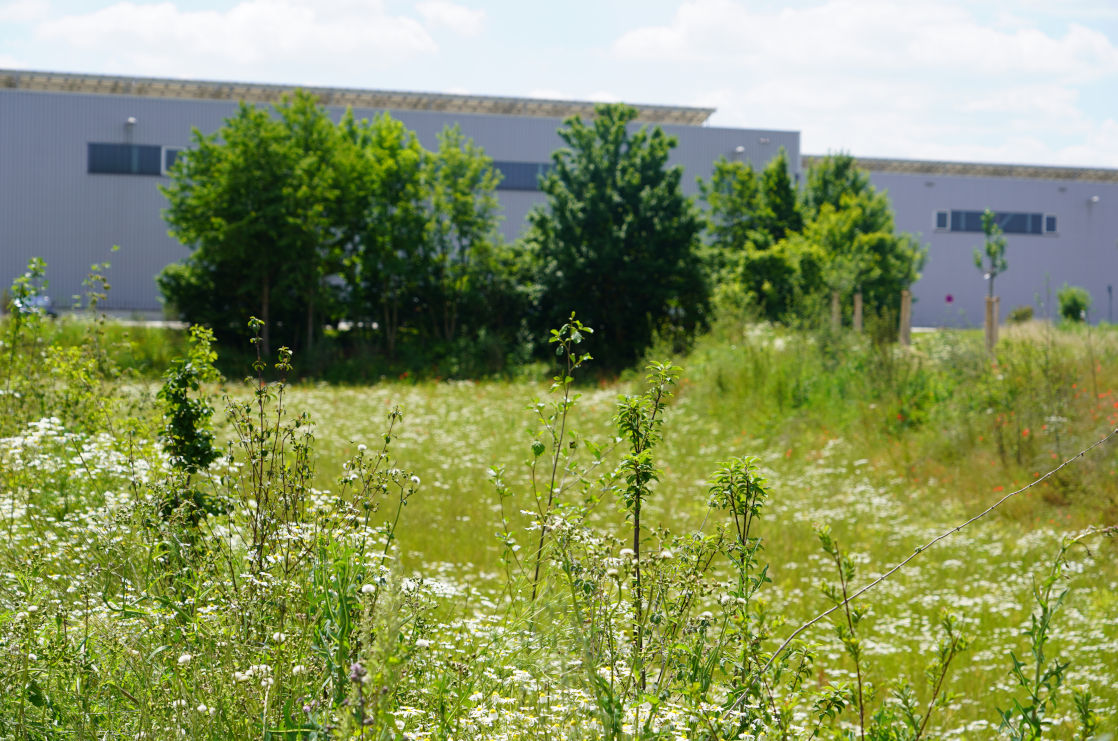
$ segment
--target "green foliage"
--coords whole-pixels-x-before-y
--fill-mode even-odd
[[[1088,291],[1081,287],[1066,284],[1058,291],[1057,295],[1060,317],[1066,321],[1075,323],[1086,321],[1088,311],[1092,303],[1091,297]]]
[[[211,327],[220,341],[248,338],[239,316],[261,315],[263,351],[268,355],[275,339],[313,358],[342,361],[357,354],[360,364],[436,364],[448,357],[468,368],[497,345],[498,358],[485,364],[502,366],[517,339],[532,296],[525,261],[498,239],[495,190],[499,177],[488,157],[455,127],[441,133],[437,152],[424,150],[413,132],[387,114],[359,121],[348,111],[336,125],[311,94],[300,92],[271,111],[244,105],[212,136],[194,135],[194,146],[176,161],[168,188],[165,216],[173,235],[193,250],[185,262],[167,267],[157,280],[175,315]],[[323,327],[343,322],[351,329],[323,331]],[[371,346],[380,350],[382,359],[369,358]],[[317,356],[308,352],[326,340]]]
[[[1012,324],[1019,324],[1030,321],[1034,318],[1034,307],[1026,305],[1015,307],[1008,313],[1007,321]]]
[[[757,179],[751,168],[737,163],[718,162],[710,183],[699,185],[709,207],[708,230],[714,253],[708,260],[721,281],[742,285],[764,318],[774,321],[792,321],[815,310],[833,290],[843,294],[862,292],[866,314],[873,316],[898,311],[901,291],[917,281],[926,251],[909,235],[896,233],[891,208],[885,194],[875,191],[864,172],[857,169],[851,156],[843,154],[826,157],[809,170],[803,191],[799,198],[789,178],[787,161],[782,151]]]
[[[996,216],[990,209],[986,209],[982,216],[982,227],[985,239],[982,249],[976,249],[974,253],[974,262],[977,269],[984,274],[985,278],[988,282],[988,297],[994,297],[995,278],[1007,269],[1008,263],[1005,255],[1007,244],[1001,228],[997,223]]]
[[[720,157],[714,164],[714,169],[710,181],[700,179],[698,183],[702,200],[707,204],[706,219],[706,228],[709,239],[722,250],[729,252],[738,252],[752,245],[769,241],[768,235],[762,233],[759,221],[762,194],[759,179],[751,164]]]
[[[761,173],[759,186],[761,197],[758,211],[756,215],[759,229],[763,234],[767,234],[771,242],[777,242],[792,233],[798,232],[803,228],[804,216],[801,210],[795,186],[792,181],[787,154],[782,146],[775,158],[769,162]]]
[[[195,130],[193,147],[178,158],[171,172],[171,184],[162,189],[169,202],[164,215],[174,236],[194,251],[182,266],[171,268],[158,279],[162,292],[181,317],[211,327],[220,339],[244,336],[239,317],[259,312],[265,322],[263,345],[270,352],[272,325],[285,327],[283,342],[312,341],[317,325],[313,311],[325,301],[329,288],[323,281],[334,259],[330,213],[337,190],[331,160],[336,150],[333,124],[311,95],[300,92],[277,107],[279,116],[243,103],[221,130],[207,137]],[[303,338],[295,330],[302,325]]]
[[[463,321],[470,322],[489,313],[494,327],[501,320],[519,314],[513,308],[500,306],[501,297],[509,292],[509,287],[500,284],[507,274],[495,262],[499,257],[496,221],[499,207],[495,191],[501,175],[493,168],[492,160],[455,126],[440,134],[437,154],[428,159],[426,177],[430,191],[430,216],[427,226],[429,232],[426,242],[429,248],[425,303],[434,336],[449,342],[459,335]]]
[[[1070,542],[1059,551],[1056,581],[1020,579],[1037,548],[1074,523],[1067,505],[1018,512],[943,544],[852,603],[862,572],[879,573],[934,531],[953,532],[989,487],[994,427],[1014,409],[1046,444],[1059,423],[1068,446],[1081,436],[1053,417],[1085,418],[1114,409],[1107,389],[1080,395],[1081,333],[1057,333],[1050,349],[1011,335],[992,364],[977,337],[948,333],[919,337],[913,352],[856,338],[751,326],[731,339],[702,339],[684,378],[669,366],[654,366],[646,382],[617,401],[619,385],[573,393],[588,329],[573,317],[550,336],[559,361],[551,396],[528,406],[537,428],[525,436],[508,412],[531,384],[388,384],[356,389],[289,386],[290,354],[257,359],[254,375],[226,398],[228,455],[185,477],[156,444],[166,421],[162,404],[146,407],[147,425],[122,414],[140,390],[118,374],[101,384],[97,353],[71,371],[75,386],[91,378],[104,410],[77,427],[93,401],[44,394],[44,418],[0,438],[0,573],[0,736],[18,738],[462,738],[822,738],[917,739],[993,733],[985,692],[1010,647],[1004,638],[1023,623],[1043,662],[1013,646],[1012,673],[1018,687],[1006,731],[1029,738],[1034,714],[1045,736],[1087,738],[1112,726],[1112,561],[1104,552],[1094,572],[1070,562]],[[491,471],[500,496],[503,580],[491,547],[491,510],[470,478],[486,462],[524,454],[527,466]],[[1102,447],[1060,474],[1090,491],[1086,517],[1097,519],[1113,487],[1085,466],[1113,467],[1114,453]],[[829,571],[835,631],[790,632],[802,620],[828,618],[810,592],[820,566]],[[1068,658],[1098,686],[1063,695],[1074,674],[1067,668],[1058,687],[1051,669]],[[830,517],[823,558],[803,551],[811,519]],[[184,503],[192,490],[224,506],[159,512],[168,492]],[[1018,470],[994,468],[993,482],[1032,475],[1048,457],[1047,446]],[[201,370],[213,357],[199,336],[183,360]],[[1118,345],[1104,334],[1095,347],[1102,368],[1112,368]],[[980,631],[984,650],[958,672],[972,630]],[[606,444],[573,431],[575,424],[596,426]],[[389,455],[397,440],[408,447],[409,467]],[[393,402],[402,395],[411,404],[407,429]],[[726,457],[707,479],[701,467],[715,455]],[[1052,384],[1067,388],[1067,398],[1037,394]],[[412,469],[432,478],[423,498]],[[367,420],[389,409],[387,430]],[[967,611],[958,617],[939,609],[944,601]],[[313,407],[319,427],[293,408]],[[347,440],[379,433],[368,446]],[[1038,594],[1032,622],[1026,602]]]
[[[188,357],[175,360],[165,374],[165,383],[156,396],[162,402],[165,424],[162,441],[174,467],[187,473],[194,473],[206,468],[220,456],[214,445],[214,436],[209,422],[214,410],[206,397],[191,398],[191,393],[198,394],[202,384],[213,383],[221,379],[213,364],[218,354],[211,349],[214,337],[211,331],[203,327],[194,326],[190,329]]]
[[[25,273],[15,279],[7,292],[8,300],[3,308],[8,315],[4,328],[1,348],[6,356],[3,393],[0,399],[0,432],[9,432],[25,419],[18,413],[24,394],[32,393],[41,382],[42,365],[38,356],[43,342],[43,314],[26,310],[28,297],[35,295],[46,288],[46,262],[40,258],[32,258],[29,262]]]
[[[1100,534],[1112,536],[1116,528],[1111,527],[1100,531],[1091,530],[1066,540],[1061,546],[1048,572],[1033,591],[1036,607],[1024,632],[1028,637],[1031,660],[1028,664],[1011,651],[1012,668],[1011,675],[1019,688],[1024,691],[1024,701],[1014,696],[1008,709],[998,711],[1001,718],[1000,732],[1017,741],[1031,741],[1042,738],[1052,722],[1049,716],[1055,707],[1057,694],[1065,679],[1070,662],[1048,657],[1046,647],[1053,635],[1053,619],[1062,606],[1069,592],[1069,588],[1061,584],[1068,566],[1067,554],[1074,546],[1082,543],[1088,536]],[[1079,738],[1088,738],[1098,724],[1090,708],[1090,694],[1076,691],[1074,696],[1081,727]]]
[[[675,141],[658,128],[629,131],[637,111],[624,105],[601,105],[589,124],[577,116],[567,120],[558,134],[567,147],[553,154],[554,169],[540,181],[548,205],[530,213],[527,241],[535,251],[542,294],[540,298],[542,320],[555,327],[572,311],[597,328],[602,343],[594,354],[606,369],[618,370],[633,363],[651,343],[656,332],[666,326],[678,328],[680,336],[689,337],[706,319],[708,290],[696,256],[701,221],[680,189],[681,168],[666,166]]]

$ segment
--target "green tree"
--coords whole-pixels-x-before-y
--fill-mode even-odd
[[[701,222],[680,187],[682,168],[667,166],[668,156],[676,141],[658,128],[629,131],[636,112],[630,107],[617,104],[597,106],[595,118],[588,124],[576,116],[567,120],[558,134],[567,146],[553,154],[554,169],[540,182],[548,205],[530,213],[528,242],[536,252],[542,289],[542,320],[555,327],[574,310],[580,319],[596,327],[603,342],[593,354],[606,368],[617,369],[636,361],[659,329],[672,328],[688,338],[704,320],[708,301],[707,287],[697,259]]]
[[[759,212],[761,208],[761,194],[760,181],[751,164],[738,161],[728,161],[723,157],[716,161],[710,182],[699,180],[699,187],[702,200],[707,204],[707,233],[712,244],[723,250],[740,251],[759,240],[757,233]]]
[[[426,246],[430,270],[428,274],[426,303],[433,332],[438,339],[450,341],[456,336],[464,308],[480,320],[487,314],[480,301],[494,277],[494,258],[499,246],[497,227],[498,203],[495,191],[501,176],[494,168],[492,160],[454,125],[439,134],[439,149],[427,159],[426,178],[430,199]]]
[[[1071,322],[1082,322],[1086,321],[1088,311],[1092,303],[1092,299],[1089,292],[1084,288],[1064,283],[1057,295],[1060,316],[1065,320]]]
[[[860,194],[847,193],[842,196],[838,208],[826,202],[804,229],[802,238],[822,248],[824,266],[820,277],[822,287],[845,294],[855,291],[861,292],[866,310],[875,313],[898,309],[902,290],[909,288],[918,278],[925,259],[926,251],[911,235],[896,232],[886,196],[871,189]]]
[[[395,357],[399,329],[413,316],[419,284],[425,279],[424,248],[427,226],[427,189],[424,181],[427,153],[420,145],[414,133],[386,113],[378,116],[371,122],[342,121],[348,148],[345,171],[351,179],[346,191],[346,229],[349,233],[347,262],[350,287],[350,318],[378,322],[388,357]]]
[[[158,277],[162,292],[186,320],[208,324],[224,337],[240,334],[244,316],[257,313],[266,322],[262,339],[265,352],[269,351],[274,327],[283,326],[286,343],[296,344],[295,326],[304,325],[309,343],[315,328],[314,307],[323,292],[323,259],[334,191],[329,164],[333,140],[327,116],[310,95],[299,92],[278,107],[278,117],[267,110],[243,104],[221,129],[208,137],[194,130],[192,148],[180,156],[170,171],[171,183],[161,189],[169,202],[164,214],[172,235],[193,250],[183,265],[171,266]]]
[[[776,156],[769,162],[761,173],[760,182],[761,206],[757,218],[759,231],[769,235],[772,244],[791,233],[799,232],[803,226],[803,215],[800,208],[796,187],[791,178],[789,164],[786,151],[782,147]]]
[[[814,218],[825,204],[829,204],[835,209],[839,209],[844,195],[860,196],[874,191],[867,172],[857,167],[854,157],[847,153],[839,153],[825,156],[806,172],[802,201],[806,218]]]
[[[926,257],[926,251],[913,236],[896,231],[892,208],[886,193],[877,190],[871,185],[868,174],[856,166],[856,160],[848,154],[841,153],[821,158],[806,174],[802,200],[806,223],[803,231],[805,238],[819,245],[825,254],[825,266],[821,277],[825,288],[845,294],[854,291],[862,292],[867,312],[875,313],[898,309],[901,291],[908,288],[918,279]]]
[[[996,220],[996,216],[990,209],[986,209],[982,216],[982,227],[985,239],[983,249],[975,249],[974,260],[977,269],[983,273],[988,282],[988,295],[991,299],[994,295],[994,283],[996,277],[1007,269],[1008,265],[1005,255],[1007,243],[1002,231]]]
[[[699,184],[709,208],[708,231],[715,257],[709,262],[722,265],[720,279],[741,285],[765,318],[779,322],[807,309],[826,291],[862,291],[869,312],[897,307],[901,290],[916,282],[926,251],[909,235],[897,233],[887,195],[872,188],[867,174],[856,167],[853,158],[844,154],[825,157],[808,172],[803,193],[798,195],[789,176],[786,154],[782,150],[757,178],[747,165],[719,162],[709,184]]]

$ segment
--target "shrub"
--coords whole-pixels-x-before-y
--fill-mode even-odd
[[[1091,305],[1092,301],[1090,294],[1086,289],[1076,286],[1071,286],[1065,283],[1057,294],[1060,316],[1067,321],[1078,322],[1086,320],[1087,312]]]
[[[1020,324],[1034,319],[1034,310],[1032,306],[1025,305],[1016,307],[1011,310],[1008,316],[1008,322],[1012,324]]]

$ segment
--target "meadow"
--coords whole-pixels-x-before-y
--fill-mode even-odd
[[[1041,321],[1008,328],[992,359],[976,333],[945,331],[918,335],[912,349],[846,332],[781,329],[726,317],[686,355],[645,373],[604,380],[593,373],[594,336],[575,327],[553,339],[567,365],[525,374],[526,380],[386,381],[368,387],[283,382],[283,358],[244,371],[250,381],[215,380],[206,343],[92,321],[61,329],[37,319],[3,325],[0,517],[7,545],[0,557],[0,735],[5,738],[950,738],[1108,738],[1118,724],[1118,573],[1112,536],[1118,515],[1118,449],[1112,439],[1076,457],[1118,425],[1118,335],[1108,328],[1055,327]],[[182,396],[175,408],[153,373],[178,354]],[[216,408],[213,462],[190,465],[206,444],[206,403]],[[993,511],[926,549],[929,542],[1032,483]],[[847,597],[911,555],[907,566],[850,602]],[[796,628],[834,605],[836,610],[783,645]],[[167,426],[176,408],[188,422],[171,441]]]

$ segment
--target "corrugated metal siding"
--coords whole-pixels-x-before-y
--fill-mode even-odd
[[[887,192],[893,204],[897,228],[916,234],[929,247],[927,263],[921,279],[914,287],[913,323],[928,326],[981,326],[984,320],[985,279],[973,262],[973,251],[984,243],[983,234],[940,231],[934,229],[934,211],[958,209],[1051,214],[1058,218],[1058,229],[1055,235],[1007,234],[1007,270],[996,278],[995,289],[1001,300],[1001,314],[1003,321],[1014,306],[1033,306],[1037,316],[1057,317],[1056,293],[1065,282],[1086,288],[1094,298],[1091,321],[1108,320],[1107,287],[1118,284],[1118,183],[1023,179],[961,175],[904,174],[893,172],[870,172],[872,185]]]

